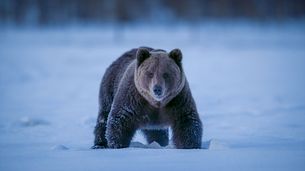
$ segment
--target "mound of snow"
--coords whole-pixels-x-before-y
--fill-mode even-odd
[[[148,145],[149,148],[158,149],[163,148],[158,144],[160,143],[158,143],[154,141],[155,142],[153,142]]]
[[[228,145],[226,143],[216,139],[212,139],[208,141],[202,143],[202,148],[205,149],[214,150],[218,150],[229,149]]]
[[[130,147],[133,148],[139,148],[158,149],[167,148],[170,146],[162,147],[159,143],[155,142],[155,141],[147,145],[144,144],[140,142],[136,141],[132,142],[131,141]]]
[[[53,150],[60,150],[58,151],[63,150],[69,150],[69,148],[61,144],[57,145],[56,145],[51,148]]]
[[[47,121],[42,119],[32,118],[27,117],[23,117],[18,121],[18,125],[22,126],[23,127],[32,127],[42,125],[47,125],[51,124]]]
[[[131,142],[130,147],[135,148],[146,148],[148,147],[144,144],[140,142],[136,141],[135,142]]]

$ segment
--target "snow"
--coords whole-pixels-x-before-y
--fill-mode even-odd
[[[305,25],[300,23],[265,24],[238,23],[217,24],[209,23],[195,27],[180,25],[174,27],[166,26],[126,26],[121,29],[109,27],[74,27],[34,29],[0,28],[0,166],[0,170],[127,170],[293,170],[305,170],[305,52]],[[108,149],[92,150],[93,132],[98,108],[97,99],[100,80],[107,66],[122,53],[132,48],[141,46],[148,46],[170,50],[174,48],[180,48],[184,54],[183,65],[204,126],[202,150],[177,150],[170,145],[164,149],[155,143],[147,145],[142,135],[138,132],[130,148],[115,150]]]

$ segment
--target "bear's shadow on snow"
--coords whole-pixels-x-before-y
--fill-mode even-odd
[[[145,144],[141,142],[137,141],[133,141],[129,144],[131,145],[127,148],[122,148],[125,149],[162,149],[176,149],[174,145],[173,144],[169,144],[169,145],[164,147],[160,146],[157,142],[153,142],[149,144]],[[217,139],[209,139],[211,140],[203,141],[200,149],[195,149],[198,150],[222,150],[229,149],[229,147],[226,143],[221,141]],[[69,150],[86,151],[89,149],[87,148],[71,148],[67,146],[62,144],[58,144],[51,147],[51,150],[58,151],[65,151]],[[99,148],[99,150],[109,150],[109,148]],[[92,150],[92,148],[91,148],[88,150]]]
[[[200,149],[209,150],[218,150],[229,149],[229,147],[226,143],[216,139],[209,139],[211,140],[204,141],[202,142],[201,147]],[[173,144],[169,144],[169,145],[164,147],[160,146],[157,142],[153,142],[149,144],[144,144],[140,142],[136,141],[133,142],[132,141],[129,147],[130,148],[135,148],[152,149],[176,149],[174,145]]]

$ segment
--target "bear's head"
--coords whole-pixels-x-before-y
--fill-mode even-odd
[[[135,84],[137,89],[142,96],[154,107],[159,108],[163,107],[176,96],[180,93],[183,88],[185,84],[185,78],[181,63],[182,59],[182,52],[178,49],[174,49],[168,53],[163,50],[154,50],[150,51],[145,48],[139,48],[137,52],[136,59],[135,80]]]

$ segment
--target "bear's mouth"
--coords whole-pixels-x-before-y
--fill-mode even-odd
[[[150,96],[151,100],[148,100],[151,105],[157,108],[160,108],[166,106],[169,100],[169,95],[165,95],[157,97],[154,96]]]
[[[164,98],[164,96],[162,95],[159,96],[155,95],[153,97],[157,102],[161,102]]]

